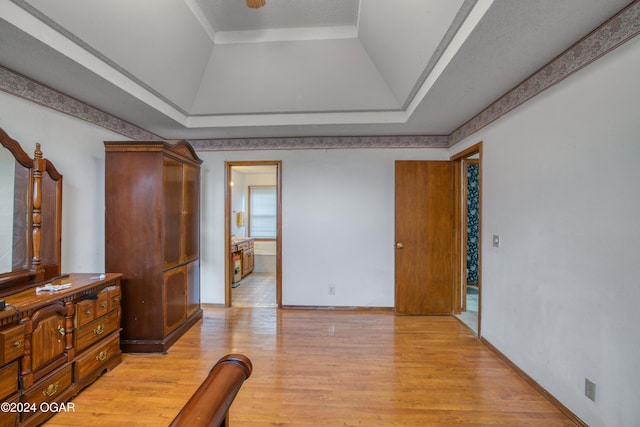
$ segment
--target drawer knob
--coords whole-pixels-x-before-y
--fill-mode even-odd
[[[65,330],[63,326],[59,325],[57,329],[58,333],[63,337],[65,336]]]
[[[87,315],[91,315],[92,313],[92,311],[90,310],[86,310],[85,313]]]
[[[96,356],[96,360],[100,361],[104,361],[107,357],[108,353],[107,350],[103,350]]]
[[[22,342],[20,341],[15,341],[13,344],[13,345],[15,348],[19,348],[22,344]]]
[[[107,307],[107,303],[106,302],[101,304],[100,305],[101,308],[105,308]]]
[[[104,331],[104,325],[102,324],[93,330],[96,335],[101,335]]]
[[[56,382],[51,384],[43,391],[43,395],[49,397],[53,396],[57,391],[59,384],[60,383]]]

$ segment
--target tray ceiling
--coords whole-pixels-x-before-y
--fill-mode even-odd
[[[448,135],[481,110],[628,4],[629,0],[535,0],[268,0],[261,9],[248,9],[244,0],[55,0],[11,0],[0,5],[0,64],[165,138],[228,138],[344,135]]]

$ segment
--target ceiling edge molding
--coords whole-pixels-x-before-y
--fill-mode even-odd
[[[54,31],[85,52],[91,57],[105,64],[107,68],[111,68],[133,84],[138,86],[149,94],[176,111],[179,114],[187,116],[187,111],[182,108],[152,87],[104,54],[94,48],[88,43],[53,20],[34,7],[25,0],[10,0],[15,5]],[[86,64],[77,57],[70,57],[76,62],[88,68]],[[108,80],[104,70],[97,72],[94,68],[93,72],[98,74]],[[50,47],[62,53],[66,56],[70,56],[68,52],[64,52],[57,48],[49,44]],[[130,93],[130,91],[123,87],[117,82],[110,80],[110,81]],[[142,101],[157,109],[157,107],[152,104],[147,100]]]
[[[471,10],[455,33],[454,37],[450,40],[433,67],[429,72],[424,81],[405,110],[410,117],[413,114],[432,87],[467,39],[492,5],[495,0],[481,0],[474,3]]]
[[[135,140],[148,140],[163,139],[156,135],[119,118],[104,112],[63,93],[53,89],[6,68],[0,66],[0,90],[35,103],[112,131]]]
[[[247,43],[291,41],[326,40],[333,39],[348,39],[357,38],[357,26],[337,26],[335,27],[316,27],[294,28],[271,29],[255,30],[231,31],[219,31],[215,33],[214,41],[216,45]]]
[[[636,0],[622,10],[526,79],[450,134],[450,142],[451,146],[463,140],[532,98],[576,72],[640,34],[640,0]]]
[[[202,28],[207,34],[211,41],[211,42],[215,44],[215,36],[216,32],[209,21],[199,5],[196,0],[184,0],[185,4],[187,5]]]
[[[430,74],[450,44],[475,6],[478,0],[465,0],[435,51],[405,100],[401,108],[403,110],[407,110]]]
[[[420,135],[416,136],[362,136],[340,137],[297,137],[275,138],[217,139],[200,139],[188,140],[197,152],[211,151],[234,151],[257,150],[291,150],[314,149],[355,149],[378,148],[447,148],[449,144],[449,137],[445,135]]]

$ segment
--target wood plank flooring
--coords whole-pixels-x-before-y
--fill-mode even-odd
[[[227,353],[245,353],[254,364],[253,374],[244,384],[233,404],[230,416],[231,426],[403,426],[568,426],[573,424],[479,342],[459,320],[446,316],[396,316],[390,311],[279,310],[271,308],[206,308],[204,317],[165,354],[139,355],[125,354],[122,365],[104,375],[74,399],[75,412],[55,415],[46,426],[166,426],[180,410],[217,360]]]

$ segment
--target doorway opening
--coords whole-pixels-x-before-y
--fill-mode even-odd
[[[457,250],[459,262],[457,268],[458,285],[455,294],[456,301],[455,310],[455,315],[480,337],[481,301],[481,183],[482,170],[481,166],[482,148],[481,142],[450,158],[455,163],[456,201],[455,222],[457,241]]]
[[[248,307],[281,307],[281,161],[244,161],[240,162],[225,162],[225,281],[226,285],[225,306]]]

